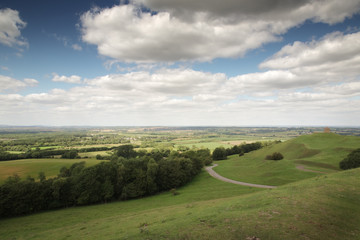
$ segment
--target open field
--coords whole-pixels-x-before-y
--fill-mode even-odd
[[[220,175],[235,180],[259,184],[276,185],[281,185],[315,176],[322,175],[322,173],[300,171],[296,167],[300,165],[307,169],[329,173],[335,172],[339,170],[338,163],[353,150],[360,146],[360,137],[346,136],[328,133],[317,133],[315,134],[302,136],[285,142],[269,146],[259,150],[246,154],[242,157],[236,156],[230,156],[228,160],[218,161],[219,166],[214,168]],[[265,156],[274,152],[279,152],[284,155],[284,159],[277,161],[273,161],[265,160]]]
[[[97,151],[93,152],[81,152],[77,154],[82,158],[94,158],[98,155],[105,156],[111,155],[113,153],[110,151]]]
[[[360,169],[316,177],[270,190],[257,190],[221,182],[211,178],[204,172],[193,182],[187,186],[179,189],[180,195],[173,196],[169,193],[165,193],[155,196],[136,200],[84,207],[71,208],[4,220],[0,220],[0,234],[3,239],[244,239],[255,236],[262,239],[359,239],[360,229],[360,208],[358,203],[360,199],[360,186],[354,183],[360,181]],[[259,191],[253,194],[248,191]]]
[[[60,169],[64,166],[68,167],[77,162],[85,161],[87,166],[98,164],[101,160],[91,159],[65,159],[51,158],[49,159],[28,159],[8,161],[0,161],[0,184],[4,182],[8,177],[14,174],[18,174],[22,178],[29,176],[33,177],[33,178],[37,179],[39,172],[44,172],[46,177],[53,177],[58,174]]]

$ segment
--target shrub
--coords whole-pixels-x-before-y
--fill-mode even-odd
[[[280,160],[284,158],[284,157],[281,153],[277,152],[272,153],[274,154],[268,155],[267,155],[265,159],[268,160]]]
[[[214,150],[212,156],[214,161],[215,160],[223,160],[227,158],[227,153],[225,148],[223,147],[219,147]]]
[[[339,167],[344,170],[349,169],[360,167],[360,148],[357,149],[353,151],[345,158],[339,163]]]
[[[179,195],[179,193],[176,188],[172,188],[170,191],[172,195],[177,196],[175,195]]]

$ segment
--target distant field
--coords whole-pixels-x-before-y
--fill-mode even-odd
[[[228,178],[240,181],[262,184],[273,185],[280,185],[320,175],[322,173],[307,172],[301,171],[295,167],[301,165],[307,169],[329,173],[335,172],[339,170],[338,166],[339,162],[353,150],[360,146],[360,137],[350,136],[345,136],[328,133],[318,133],[310,135],[306,135],[281,143],[274,145],[246,154],[242,157],[236,156],[232,156],[227,160],[219,161],[219,166],[214,168],[215,171]],[[284,159],[279,161],[273,161],[265,160],[265,156],[274,152],[279,152],[284,155]]]
[[[12,175],[16,173],[22,178],[28,177],[28,175],[36,179],[38,177],[38,173],[42,171],[44,172],[46,177],[53,177],[58,174],[61,167],[66,166],[68,167],[77,162],[85,161],[87,166],[98,164],[101,161],[94,159],[64,159],[53,158],[49,159],[30,159],[7,161],[0,161],[0,184],[4,182],[5,179]]]
[[[179,146],[184,146],[190,148],[194,147],[197,148],[207,148],[211,150],[213,150],[218,147],[222,147],[229,148],[233,146],[232,144],[229,144],[221,142],[202,142],[198,143],[196,142],[190,143],[186,143],[186,142],[184,143],[180,143],[175,145],[175,149],[181,147]]]
[[[0,220],[0,235],[2,239],[106,239],[227,239],[252,239],[256,237],[262,240],[295,239],[325,240],[332,239],[358,240],[360,233],[360,208],[359,204],[360,196],[360,185],[355,183],[360,181],[360,169],[357,169],[318,177],[294,183],[271,190],[258,190],[221,182],[210,177],[204,172],[196,178],[194,182],[180,189],[180,195],[173,196],[169,193],[164,193],[156,196],[135,200],[83,207],[72,208],[36,214],[29,216]]]
[[[105,156],[111,155],[113,153],[110,151],[98,151],[94,152],[82,152],[77,154],[82,158],[86,157],[90,158],[94,158],[98,155]]]
[[[45,146],[41,147],[38,147],[40,150],[53,149],[62,148],[62,146]],[[31,147],[31,150],[35,150],[37,147],[33,147],[32,149]]]

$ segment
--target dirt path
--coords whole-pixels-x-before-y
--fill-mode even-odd
[[[326,174],[326,172],[323,172],[314,170],[306,169],[304,165],[299,165],[295,167],[298,168],[296,169],[307,172],[321,173]]]
[[[244,186],[254,187],[259,188],[268,188],[266,189],[276,188],[276,186],[263,185],[248,183],[232,180],[224,177],[215,172],[212,168],[213,168],[219,165],[217,164],[212,165],[214,166],[209,166],[205,168],[208,173],[213,177],[222,181],[227,182]]]

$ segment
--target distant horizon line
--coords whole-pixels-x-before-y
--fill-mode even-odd
[[[340,128],[360,128],[360,125],[357,126],[353,125],[14,125],[0,124],[0,128],[25,128],[23,127],[30,128],[159,128],[163,127],[174,128],[247,128],[251,127],[256,128],[269,128],[274,127],[272,128],[290,127],[299,128],[304,127],[313,128],[311,127],[318,128],[329,127],[329,128],[333,127]]]

